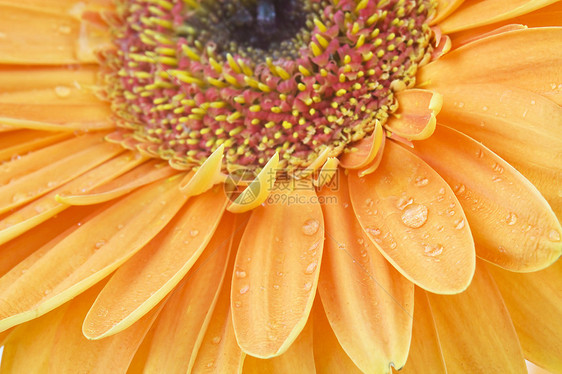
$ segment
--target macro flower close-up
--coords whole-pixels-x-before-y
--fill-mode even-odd
[[[528,367],[562,374],[562,80],[562,0],[0,0],[0,347],[0,373],[528,373]]]

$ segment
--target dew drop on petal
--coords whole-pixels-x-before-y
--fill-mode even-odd
[[[275,290],[279,290],[280,288],[281,287],[277,284],[274,284],[273,287]]]
[[[306,275],[307,274],[311,274],[315,271],[317,266],[317,262],[313,262],[309,264],[305,270]]]
[[[247,275],[247,274],[244,270],[240,269],[237,269],[235,272],[236,277],[241,279],[246,277]]]
[[[315,219],[310,219],[306,221],[302,227],[302,231],[305,235],[310,236],[311,236],[317,233],[320,225],[319,221]]]
[[[310,291],[312,288],[312,284],[311,282],[307,282],[306,284],[305,282],[304,289],[306,291]]]
[[[399,210],[403,210],[407,207],[413,203],[413,199],[410,197],[402,197],[398,199],[396,205]]]
[[[561,241],[562,238],[560,233],[556,230],[551,230],[548,235],[549,240],[554,241],[552,242],[557,242]]]
[[[517,221],[518,218],[516,214],[512,212],[511,212],[507,215],[506,219],[506,223],[511,226],[512,225],[514,225]]]
[[[222,338],[220,336],[216,336],[212,339],[212,343],[215,344],[219,344],[221,342]]]
[[[464,219],[460,219],[456,222],[455,223],[455,229],[459,230],[463,228],[465,226],[465,222]]]
[[[424,205],[419,204],[415,204],[407,207],[401,217],[403,224],[408,227],[413,228],[418,228],[422,226],[426,223],[428,216],[428,208]]]
[[[425,246],[424,244],[424,253],[426,256],[433,257],[440,255],[443,251],[443,246],[440,244],[439,244],[435,246],[426,244]]]
[[[419,176],[415,178],[414,184],[419,187],[421,187],[426,186],[429,182],[428,178]]]
[[[190,234],[192,237],[196,237],[199,233],[199,230],[193,229],[195,230],[191,230],[190,233]]]
[[[459,184],[454,187],[453,192],[457,195],[458,195],[462,194],[465,190],[466,189],[464,185],[465,184]]]
[[[239,289],[240,294],[244,294],[248,292],[250,287],[249,285],[246,285]]]
[[[54,90],[55,90],[55,94],[59,97],[64,98],[69,96],[71,92],[70,88],[66,86],[56,86]]]

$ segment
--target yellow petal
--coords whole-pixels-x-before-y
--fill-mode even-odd
[[[131,152],[125,152],[78,177],[72,181],[39,198],[0,220],[0,243],[4,243],[20,235],[54,216],[70,206],[60,203],[56,199],[57,194],[71,194],[81,192],[88,191],[115,178],[133,168],[144,160]]]
[[[313,338],[312,321],[309,321],[299,336],[286,352],[280,356],[265,360],[256,358],[251,356],[246,356],[243,369],[244,374],[260,374],[264,373],[277,374],[295,373],[304,374],[316,374],[313,350]]]
[[[428,294],[432,312],[434,317],[448,373],[526,373],[525,363],[513,324],[492,277],[488,272],[483,262],[478,261],[474,278],[470,286],[465,292],[458,295],[446,296]]]
[[[463,291],[469,284],[474,271],[475,261],[474,243],[468,225],[460,227],[455,223],[466,219],[460,204],[447,184],[438,174],[419,158],[392,141],[386,143],[384,157],[379,167],[373,174],[360,178],[354,173],[350,173],[349,188],[354,210],[363,229],[385,257],[407,278],[421,287],[432,292],[448,294]]]
[[[445,374],[447,373],[432,313],[426,294],[423,290],[416,288],[415,295],[415,306],[412,336],[412,340],[408,357],[405,367],[401,369],[400,374],[419,373]]]
[[[217,186],[204,194],[190,200],[180,211],[168,226],[136,255],[117,270],[96,300],[84,322],[84,335],[90,339],[98,339],[115,334],[129,327],[162,300],[180,281],[195,263],[211,239],[217,227],[226,205],[227,199],[221,187]]]
[[[91,218],[78,229],[44,252],[40,250],[41,254],[29,257],[14,268],[0,280],[0,296],[5,302],[0,305],[0,331],[48,312],[80,293],[111,273],[153,238],[169,222],[185,201],[178,189],[179,181],[175,178],[142,188],[109,207],[102,207],[100,213]],[[20,296],[27,295],[26,299]]]
[[[316,369],[318,374],[330,374],[335,373],[358,374],[363,373],[354,364],[342,348],[333,332],[324,312],[322,305],[318,300],[314,306],[311,314],[313,317],[313,338],[314,342],[313,347],[314,352]]]
[[[398,110],[390,117],[385,126],[390,131],[408,140],[422,140],[430,137],[435,129],[436,121],[436,116],[441,109],[443,98],[439,93],[421,89],[408,89],[395,94],[398,101]]]
[[[0,161],[5,161],[10,159],[16,155],[24,155],[28,153],[51,145],[59,142],[71,136],[69,133],[53,133],[41,131],[23,130],[15,130],[2,135],[0,142]]]
[[[97,372],[101,373],[116,372],[125,372],[132,360],[134,355],[158,314],[160,307],[154,309],[135,324],[122,333],[99,341],[89,341],[82,335],[81,326],[83,320],[98,291],[97,286],[82,294],[70,302],[62,319],[57,326],[57,332],[49,357],[49,373],[76,373],[81,372],[88,373]]]
[[[420,68],[417,81],[431,89],[442,92],[441,88],[455,87],[461,84],[502,83],[515,87],[525,89],[547,97],[560,105],[562,101],[562,87],[560,83],[562,79],[559,63],[562,59],[562,49],[551,47],[558,44],[562,37],[562,28],[546,27],[512,31],[479,40],[452,51],[436,61]]]
[[[524,352],[527,359],[555,373],[562,371],[562,339],[562,321],[560,317],[562,313],[562,261],[559,261],[552,266],[539,272],[524,274],[516,274],[492,266],[488,267],[499,288],[512,319]]]
[[[195,196],[205,192],[217,183],[217,177],[220,173],[224,150],[224,146],[222,145],[216,150],[205,160],[201,166],[193,175],[189,174],[185,177],[180,186],[181,191],[188,197]]]
[[[378,122],[372,134],[354,144],[351,151],[345,153],[341,156],[340,163],[343,168],[350,169],[357,169],[365,167],[371,163],[378,154],[384,140],[384,133],[381,125]]]
[[[437,0],[436,16],[431,20],[431,24],[437,24],[447,17],[457,9],[465,0]]]
[[[273,202],[254,210],[241,241],[236,260],[235,275],[232,282],[231,300],[234,326],[238,343],[244,352],[260,358],[268,358],[280,355],[291,345],[305,326],[315,296],[322,254],[324,234],[322,212],[311,182],[303,180],[309,184],[298,190],[275,190],[272,196],[279,196],[278,203]]]
[[[487,1],[470,2],[466,2],[459,7],[454,13],[439,23],[439,26],[444,33],[451,33],[466,29],[493,23],[508,19],[522,15],[556,2],[558,0],[485,0]]]
[[[347,180],[340,171],[338,191],[322,190],[320,195],[327,203],[323,205],[326,228],[326,242],[318,288],[327,317],[342,347],[357,366],[365,372],[379,373],[388,372],[391,363],[398,369],[406,363],[411,334],[414,309],[414,286],[388,263],[363,231],[355,216],[348,193]],[[335,202],[329,203],[331,197],[335,198]]]
[[[517,169],[535,185],[547,200],[560,219],[562,219],[562,159],[562,108],[551,101],[531,92],[502,85],[490,84],[481,84],[451,87],[443,87],[439,90],[444,94],[444,105],[439,117],[439,121],[462,132],[487,146]]]
[[[51,349],[55,340],[58,326],[64,317],[69,305],[66,304],[43,316],[34,320],[16,327],[5,341],[3,350],[1,372],[3,373],[44,373],[48,372],[48,365],[51,358]]]
[[[40,166],[38,170],[31,171],[24,175],[18,178],[11,179],[10,182],[0,187],[0,214],[20,206],[42,195],[51,191],[60,186],[93,169],[97,166],[117,155],[123,152],[123,149],[116,145],[105,142],[100,138],[98,143],[90,146],[83,150],[72,154],[60,154],[58,158],[47,160],[50,164]],[[18,166],[6,165],[9,167],[16,167]]]
[[[476,244],[476,252],[478,256],[507,269],[515,271],[535,271],[547,267],[558,259],[562,253],[562,228],[548,204],[532,184],[506,162],[476,141],[454,130],[441,126],[429,140],[418,143],[414,151],[434,168],[453,188],[468,219]],[[465,221],[459,221],[459,225],[464,225]]]
[[[72,205],[89,205],[102,203],[125,195],[130,192],[138,188],[161,179],[173,176],[177,171],[165,166],[160,160],[153,160],[147,162],[109,182],[88,192],[80,191],[83,193],[64,195],[57,195],[57,200],[62,203]]]
[[[235,226],[232,241],[232,254],[229,259],[228,267],[226,272],[227,280],[223,283],[210,320],[204,335],[202,338],[192,369],[192,373],[241,373],[245,356],[237,343],[232,320],[232,316],[230,307],[231,281],[233,273],[235,258],[235,252],[239,245],[244,228],[247,221],[247,217],[237,215],[235,221]]]
[[[277,152],[273,156],[259,173],[258,175],[227,209],[233,213],[241,213],[253,210],[254,209],[263,203],[268,197],[274,186],[279,162],[279,156]]]
[[[74,46],[76,42],[76,37],[79,33],[79,22],[68,15],[62,14],[54,14],[37,10],[26,9],[13,5],[0,4],[0,32],[3,36],[0,40],[0,62],[8,64],[70,64],[78,62],[74,53]]]
[[[181,373],[190,372],[195,362],[196,354],[203,339],[221,290],[231,249],[234,218],[226,214],[215,235],[197,262],[171,296],[159,317],[145,368],[146,372]]]

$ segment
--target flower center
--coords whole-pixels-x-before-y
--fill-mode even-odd
[[[225,146],[226,168],[231,172],[240,168],[254,170],[261,168],[277,151],[281,157],[280,166],[288,171],[306,167],[329,146],[333,157],[347,150],[347,145],[370,134],[378,123],[384,124],[397,105],[393,94],[398,90],[413,85],[418,64],[429,51],[430,30],[427,21],[434,8],[430,0],[407,1],[401,0],[185,0],[181,1],[161,0],[146,1],[131,0],[119,2],[121,21],[114,31],[115,50],[104,56],[108,97],[122,132],[114,139],[129,147],[136,147],[154,156],[169,160],[173,167],[188,169],[200,165],[221,145]]]

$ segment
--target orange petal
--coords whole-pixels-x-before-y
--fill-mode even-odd
[[[452,51],[438,60],[420,68],[417,81],[430,88],[441,92],[442,87],[456,87],[461,84],[502,83],[534,92],[549,98],[562,105],[562,97],[561,72],[559,68],[559,63],[562,59],[562,48],[553,48],[562,38],[562,28],[546,27],[545,28],[527,29],[508,32],[479,40]]]
[[[232,243],[232,237],[234,218],[230,215],[226,215],[213,238],[193,268],[171,296],[159,317],[149,355],[144,369],[148,372],[185,373],[190,371],[195,361],[196,353],[203,339],[221,290]]]
[[[436,15],[431,21],[431,25],[437,24],[447,17],[457,9],[465,0],[437,0],[437,8]]]
[[[448,296],[428,294],[440,341],[443,354],[448,372],[454,373],[496,372],[501,373],[526,373],[524,358],[509,314],[503,303],[501,296],[491,276],[482,262],[478,262],[474,278],[469,288],[463,294]]]
[[[384,133],[381,125],[378,122],[372,134],[354,144],[351,151],[343,154],[340,160],[340,163],[343,168],[350,169],[357,169],[365,167],[371,163],[378,154],[384,140]]]
[[[313,349],[313,336],[312,321],[309,321],[303,330],[295,341],[283,355],[266,360],[257,358],[250,356],[245,357],[243,370],[244,374],[260,374],[264,373],[275,374],[298,373],[307,374],[307,373],[314,374],[316,373]]]
[[[311,309],[316,291],[322,254],[324,233],[322,212],[311,182],[303,180],[309,184],[298,190],[275,190],[272,196],[280,196],[277,203],[269,203],[254,210],[241,241],[236,260],[235,276],[232,282],[231,300],[234,326],[238,343],[244,352],[260,358],[268,358],[280,355],[292,344],[304,327]]]
[[[558,0],[485,0],[487,1],[466,2],[459,7],[454,13],[439,23],[439,26],[444,33],[451,33],[466,29],[472,28],[505,20],[522,15],[556,2]]]
[[[342,348],[333,332],[322,307],[321,303],[317,301],[312,311],[313,319],[313,338],[314,342],[313,347],[315,360],[315,364],[318,374],[328,374],[337,373],[356,374],[363,373],[354,364]]]
[[[273,157],[268,162],[253,181],[248,186],[227,209],[233,213],[241,213],[251,211],[263,203],[269,196],[273,188],[278,168],[279,160],[279,154],[275,153]]]
[[[47,89],[56,94],[55,87],[94,87],[98,82],[99,67],[95,65],[69,66],[34,66],[2,65],[0,68],[0,91],[4,93],[11,92],[20,92],[24,91],[33,93],[37,90],[45,90],[41,92],[47,92]],[[48,1],[54,4],[55,0]]]
[[[187,197],[195,196],[203,193],[208,190],[214,185],[216,184],[218,174],[220,174],[224,149],[224,145],[221,145],[206,159],[193,175],[189,174],[186,176],[180,185],[180,188]]]
[[[440,89],[444,96],[444,105],[439,117],[439,121],[462,132],[487,146],[521,172],[538,188],[562,221],[562,164],[560,160],[562,156],[562,108],[551,101],[531,92],[502,85],[488,84],[444,87]]]
[[[478,256],[507,269],[515,271],[534,271],[547,267],[559,258],[562,253],[562,228],[548,204],[532,184],[527,181],[520,173],[499,157],[476,141],[454,130],[441,126],[429,140],[418,143],[414,151],[427,162],[451,185],[460,202],[467,217],[476,243],[476,252]],[[459,221],[463,226],[465,221]]]
[[[221,187],[217,186],[200,196],[190,199],[168,226],[136,255],[118,269],[101,292],[84,321],[84,335],[90,339],[99,339],[119,332],[129,327],[157,304],[176,286],[195,263],[211,239],[217,227],[226,205],[227,199]]]
[[[192,368],[194,373],[241,373],[245,356],[241,350],[237,343],[232,320],[232,316],[230,308],[231,281],[235,259],[234,251],[238,248],[245,224],[248,218],[237,214],[236,218],[232,242],[233,252],[229,259],[228,267],[226,273],[228,279],[224,282],[207,328],[202,339]]]
[[[105,142],[100,138],[100,143],[92,145],[82,151],[71,154],[61,155],[61,157],[50,160],[48,165],[43,165],[41,168],[15,179],[10,180],[10,182],[0,187],[0,214],[20,206],[72,180],[124,151],[119,146]]]
[[[46,147],[59,142],[71,136],[71,134],[65,133],[53,133],[41,131],[23,130],[16,130],[2,135],[0,142],[0,161],[3,161],[26,154],[33,151]]]
[[[130,192],[138,188],[161,179],[169,177],[178,172],[168,167],[159,160],[152,160],[142,164],[134,169],[103,185],[88,192],[84,191],[82,193],[71,195],[57,195],[57,200],[62,203],[72,205],[89,205],[102,203],[125,195]]]
[[[10,64],[68,64],[77,63],[74,48],[80,25],[78,21],[67,14],[55,14],[44,11],[21,8],[16,5],[10,5],[0,4],[0,34],[4,37],[0,38],[0,62]]]
[[[133,168],[142,162],[142,158],[130,152],[126,152],[102,164],[46,195],[32,202],[4,218],[0,222],[0,243],[4,243],[20,235],[45,221],[66,209],[68,205],[60,203],[55,199],[57,194],[71,194],[90,190],[102,184],[115,178]]]
[[[96,286],[70,302],[65,314],[58,325],[56,337],[52,345],[52,349],[49,356],[49,372],[56,373],[75,373],[82,372],[86,373],[97,372],[101,373],[116,372],[125,372],[132,360],[134,355],[158,314],[160,308],[156,308],[124,332],[100,341],[90,341],[83,336],[80,328],[83,320],[98,291]]]
[[[94,211],[90,206],[86,208],[73,208],[63,212],[48,220],[43,224],[36,227],[31,230],[25,235],[21,235],[0,246],[0,276],[4,275],[20,262],[51,241],[58,242],[70,233],[66,229],[74,229],[78,227],[78,223],[83,221],[83,219]]]
[[[14,328],[12,332],[5,342],[2,357],[2,365],[1,369],[2,373],[44,373],[48,372],[48,365],[51,358],[51,349],[55,340],[58,327],[62,321],[70,304],[66,304],[39,318]]]
[[[31,256],[19,264],[0,280],[0,296],[5,302],[0,305],[0,331],[43,314],[55,308],[88,288],[111,273],[153,238],[169,222],[185,201],[178,189],[178,177],[142,188],[107,208],[103,206],[102,211],[40,256]]]
[[[325,201],[334,196],[336,202],[323,204],[326,238],[325,248],[318,288],[325,311],[331,326],[344,350],[359,368],[366,372],[388,372],[391,363],[398,369],[406,363],[412,328],[412,318],[414,311],[414,288],[412,283],[406,279],[387,262],[363,231],[355,216],[348,193],[347,180],[341,171],[339,177],[340,185],[337,191],[322,190],[319,196]]]
[[[520,24],[510,24],[500,27],[496,28],[486,32],[476,33],[468,33],[465,35],[458,36],[456,33],[456,38],[451,42],[455,42],[455,48],[458,48],[466,44],[488,37],[500,34],[506,32],[525,29],[527,26]]]
[[[388,120],[385,127],[393,133],[408,140],[422,140],[430,137],[435,129],[436,121],[436,116],[441,109],[443,98],[439,93],[421,89],[408,89],[395,94],[398,101],[398,109]]]
[[[440,344],[430,306],[425,292],[417,287],[415,294],[415,306],[412,339],[408,358],[405,367],[400,370],[400,374],[419,373],[446,374],[447,372],[441,349]]]
[[[143,374],[144,370],[149,353],[152,342],[155,329],[154,328],[157,322],[154,322],[150,329],[143,340],[141,344],[137,350],[127,370],[127,374]]]
[[[392,142],[386,142],[384,158],[375,173],[361,178],[354,173],[350,173],[349,188],[354,210],[359,221],[364,230],[386,258],[407,278],[421,287],[432,292],[448,294],[463,291],[469,284],[474,271],[475,261],[474,243],[468,225],[459,226],[458,221],[466,219],[460,204],[447,184],[438,174],[419,158],[400,146]]]
[[[552,266],[539,272],[524,274],[516,274],[492,266],[488,267],[499,288],[512,319],[524,352],[527,359],[555,373],[562,371],[562,339],[562,321],[560,317],[562,313],[562,261],[559,261]]]

